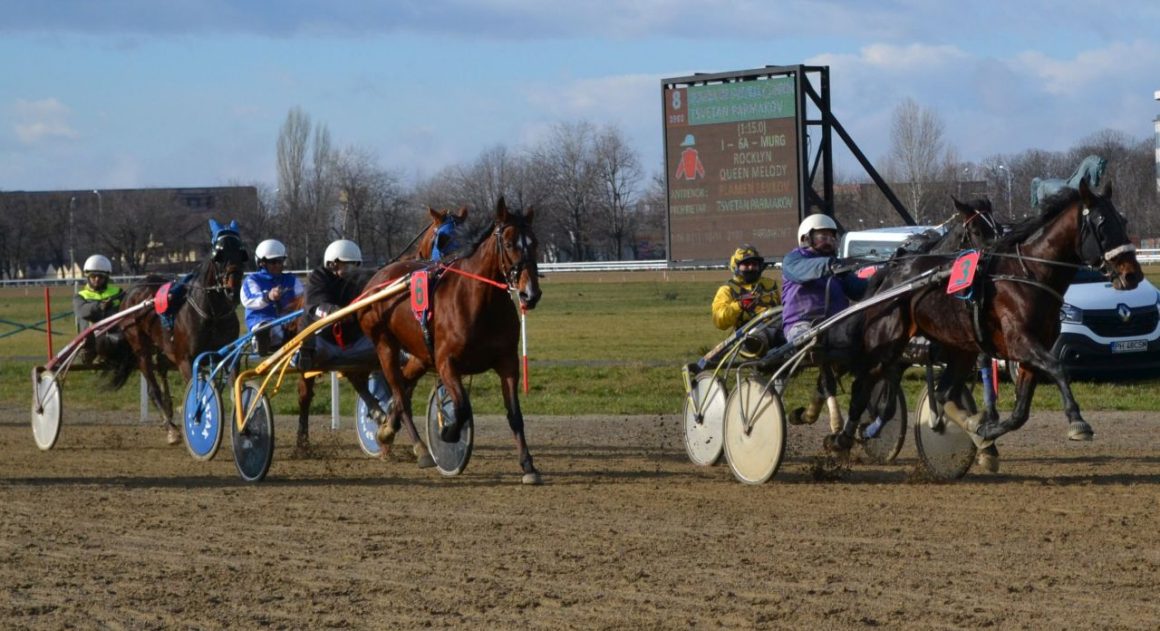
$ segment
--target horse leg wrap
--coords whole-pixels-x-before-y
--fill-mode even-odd
[[[813,397],[803,413],[803,419],[808,425],[816,422],[821,412],[823,401],[822,397]]]
[[[838,434],[843,428],[844,422],[838,400],[836,396],[829,396],[826,400],[827,407],[829,415],[831,434]]]

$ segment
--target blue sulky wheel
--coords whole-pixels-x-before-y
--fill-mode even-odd
[[[894,416],[882,425],[875,437],[867,438],[864,434],[875,419],[869,419],[870,425],[862,427],[859,434],[861,447],[868,461],[874,464],[889,464],[893,462],[903,447],[906,435],[908,420],[906,402],[904,393],[898,389]]]
[[[437,383],[429,395],[427,411],[427,428],[428,448],[440,473],[445,476],[456,476],[465,469],[471,456],[473,445],[473,420],[469,418],[463,421],[458,442],[451,443],[445,442],[440,437],[444,419],[453,418],[455,413],[453,402],[441,383]]]
[[[377,458],[381,453],[381,447],[377,441],[376,436],[379,426],[370,416],[368,408],[364,401],[359,397],[356,404],[356,432],[360,446],[367,455]],[[370,391],[378,401],[383,410],[388,410],[391,402],[391,393],[381,372],[374,372],[370,374],[368,386]]]
[[[213,458],[220,447],[222,436],[222,423],[223,411],[220,394],[214,383],[206,379],[206,375],[195,375],[187,387],[183,410],[184,421],[183,425],[184,441],[193,458],[200,461],[207,461]]]
[[[39,449],[44,450],[52,449],[59,435],[61,422],[62,404],[60,384],[55,374],[51,371],[36,367],[32,372],[33,386],[33,396],[31,410],[31,423],[34,439]]]
[[[238,431],[236,422],[231,422],[233,448],[236,467],[242,479],[248,482],[257,482],[263,480],[271,465],[274,448],[274,425],[273,416],[268,398],[263,395],[246,420],[244,429]],[[243,413],[249,411],[251,402],[259,391],[255,384],[246,384],[243,389],[240,403]]]
[[[785,454],[787,430],[786,417],[780,397],[772,387],[766,388],[766,379],[747,377],[727,397],[724,416],[724,449],[727,460],[736,479],[747,484],[762,484],[776,473]]]
[[[926,471],[936,480],[950,480],[962,478],[974,463],[976,456],[976,447],[969,435],[955,423],[941,413],[941,408],[937,417],[930,409],[927,391],[924,387],[916,405],[916,420],[914,430],[916,448]],[[973,396],[969,393],[965,393],[960,405],[972,414],[977,411]]]

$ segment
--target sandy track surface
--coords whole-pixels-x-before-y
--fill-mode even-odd
[[[212,463],[195,463],[182,448],[165,447],[161,428],[122,423],[106,414],[70,412],[55,450],[35,449],[24,409],[0,409],[0,616],[6,628],[403,628],[471,625],[480,628],[861,628],[1156,628],[1160,611],[1160,454],[1156,419],[1140,413],[1090,413],[1097,434],[1094,443],[1067,443],[1061,416],[1039,413],[1023,430],[1002,440],[1003,469],[996,475],[972,472],[959,483],[923,482],[910,438],[898,462],[888,467],[854,463],[833,479],[818,480],[821,427],[792,428],[788,458],[772,482],[756,488],[735,483],[727,467],[696,468],[684,456],[677,417],[530,418],[528,436],[546,485],[522,487],[512,445],[502,418],[480,418],[474,458],[465,474],[453,479],[417,469],[398,448],[388,463],[369,459],[358,450],[350,423],[337,434],[317,425],[313,454],[293,458],[291,420],[279,418],[278,451],[268,479],[257,486],[240,483],[227,445]]]

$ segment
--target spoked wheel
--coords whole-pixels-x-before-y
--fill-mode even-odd
[[[356,409],[356,432],[360,446],[367,455],[377,457],[381,455],[381,446],[378,442],[376,437],[379,427],[378,423],[371,418],[368,407],[361,397],[357,400]],[[388,410],[391,402],[391,393],[381,372],[372,372],[369,377],[368,388],[383,410]]]
[[[905,441],[908,418],[905,396],[900,387],[897,392],[894,415],[883,424],[874,438],[865,438],[865,432],[869,426],[864,426],[861,431],[861,443],[862,449],[869,462],[876,464],[888,464],[893,462],[901,450]],[[875,420],[871,419],[871,426]]]
[[[39,449],[44,450],[51,450],[58,438],[61,424],[62,404],[60,383],[53,372],[36,366],[32,371],[33,393],[31,412],[31,425],[34,439]]]
[[[695,378],[692,389],[686,397],[684,405],[684,441],[689,459],[698,466],[711,466],[718,462],[723,450],[724,418],[727,395],[722,378],[714,378],[713,373],[701,373]]]
[[[749,484],[762,484],[776,473],[785,454],[787,429],[786,420],[781,399],[772,388],[766,389],[764,380],[746,377],[727,398],[724,417],[724,452],[735,477],[741,482]]]
[[[183,410],[183,421],[184,442],[193,458],[200,461],[208,461],[216,455],[221,444],[223,411],[220,394],[214,383],[207,379],[207,375],[203,374],[191,379],[185,394]]]
[[[931,411],[928,399],[929,394],[924,387],[917,403],[916,412],[916,421],[914,430],[916,447],[920,458],[927,472],[934,478],[940,480],[950,480],[962,478],[974,463],[976,456],[976,447],[970,436],[961,428],[942,413],[941,408],[937,416]],[[977,411],[973,396],[969,391],[965,391],[960,405],[972,415]]]
[[[233,448],[236,467],[242,479],[248,482],[257,482],[263,480],[271,465],[274,448],[274,425],[272,412],[268,398],[263,395],[245,421],[245,427],[239,432],[236,422],[231,423]],[[249,412],[251,403],[258,392],[256,384],[247,384],[242,391],[241,401],[235,404],[240,406],[244,413]]]
[[[469,418],[461,420],[461,431],[457,442],[444,442],[441,437],[441,430],[446,420],[454,419],[455,411],[453,402],[443,385],[438,382],[428,397],[427,418],[427,428],[428,448],[439,472],[445,476],[456,476],[466,468],[473,449],[473,420]]]

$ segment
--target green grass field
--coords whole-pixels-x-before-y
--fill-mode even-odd
[[[725,278],[725,272],[650,272],[553,275],[543,281],[544,299],[528,317],[529,355],[531,359],[531,391],[521,399],[526,414],[659,414],[680,412],[683,399],[680,366],[700,356],[725,336],[710,323],[709,306],[716,288]],[[28,331],[1,339],[0,400],[9,405],[28,405],[31,397],[30,375],[33,365],[44,363],[46,353],[45,334]],[[1127,383],[1075,383],[1074,392],[1085,410],[1160,410],[1160,392],[1155,381]],[[135,379],[119,393],[102,392],[97,374],[78,372],[68,377],[66,401],[71,408],[137,410],[138,394]],[[0,290],[0,319],[29,323],[44,318],[43,288]],[[478,412],[487,414],[503,412],[497,379],[490,374],[472,378],[472,403]],[[1060,409],[1060,398],[1054,386],[1039,386],[1033,409]],[[280,415],[297,410],[292,384],[287,383],[273,402]],[[787,407],[799,405],[812,381],[805,376],[796,379],[787,396]],[[55,287],[51,293],[54,313],[71,311],[71,290]],[[54,327],[68,332],[53,337],[56,351],[72,338],[72,318],[54,321]],[[923,383],[920,372],[914,370],[905,381],[909,402],[915,401]],[[329,410],[328,386],[320,384],[313,409],[316,414]],[[1005,383],[1000,405],[1010,410],[1013,389]],[[342,393],[344,413],[351,413],[353,393]],[[171,382],[176,398],[185,390],[177,376]],[[418,391],[424,398],[430,386],[423,384]],[[13,327],[0,325],[0,335]],[[416,400],[416,412],[423,410],[422,402]]]

